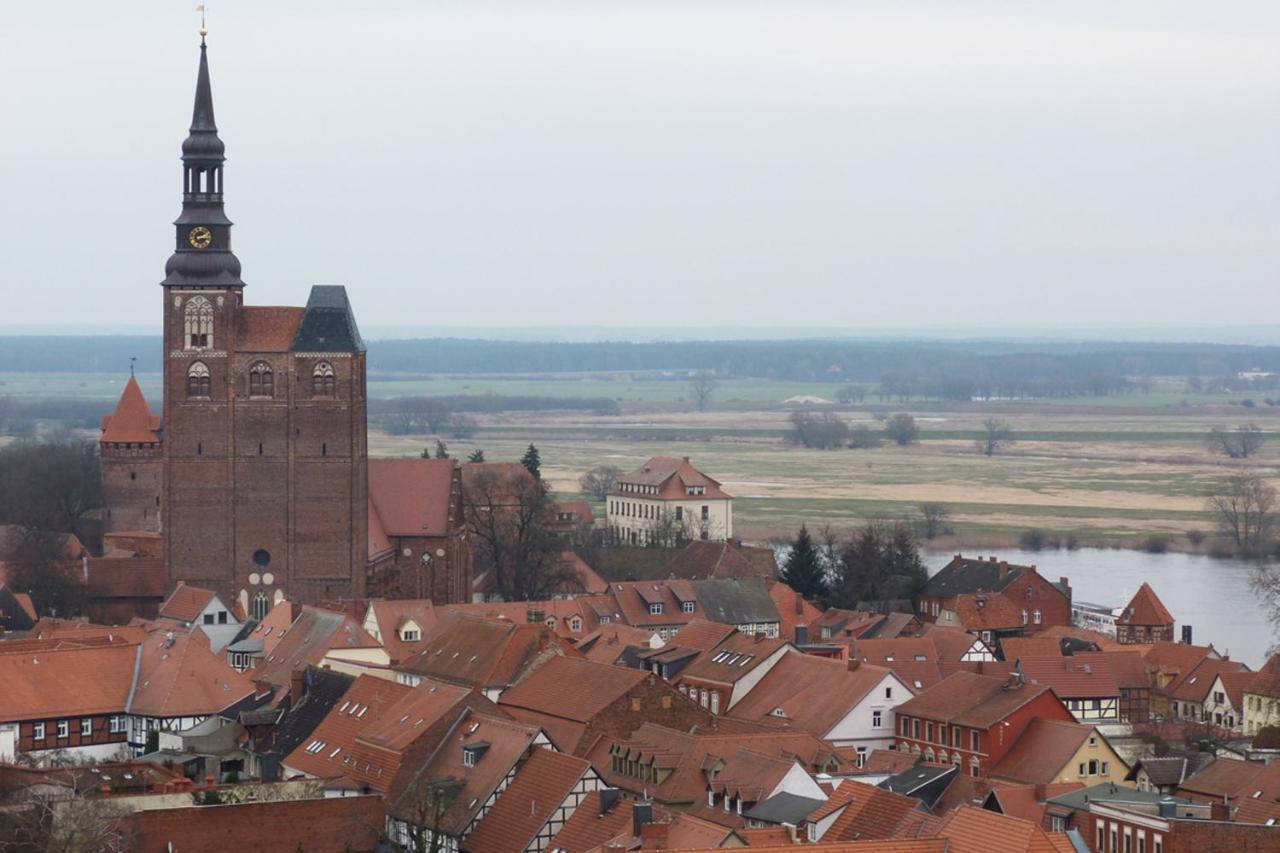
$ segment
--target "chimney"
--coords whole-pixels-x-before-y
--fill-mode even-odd
[[[1059,581],[1060,586],[1068,589],[1070,585],[1067,577],[1063,576],[1060,576]]]
[[[856,670],[860,667],[861,661],[855,658],[850,658],[847,662],[847,670],[851,672]]]
[[[1043,783],[1034,784],[1034,797],[1037,802],[1042,803],[1046,801],[1047,797],[1047,786]]]
[[[997,568],[998,576],[1000,580],[1004,580],[1008,574],[1008,563],[1005,561],[999,561]]]
[[[799,592],[795,592],[794,613],[797,615],[803,615],[804,611],[804,602],[803,598]]]
[[[305,671],[302,669],[296,669],[291,672],[290,691],[290,697],[291,707],[296,707],[303,697],[305,693]]]
[[[683,462],[688,463],[690,462],[690,457],[686,456],[684,456],[683,458],[682,456]]]
[[[803,625],[797,625],[794,630],[795,634],[795,644],[801,646],[805,645],[809,642],[808,631],[808,627]]]
[[[665,823],[647,823],[641,827],[640,837],[641,841],[641,850],[663,850],[667,849],[668,840],[669,824]]]
[[[600,796],[599,817],[603,817],[607,815],[612,808],[617,804],[620,798],[620,790],[616,788],[605,788],[600,791]]]
[[[1225,795],[1221,801],[1215,800],[1211,805],[1210,819],[1213,821],[1224,822],[1230,821],[1230,809],[1227,803]]]
[[[1192,645],[1192,626],[1188,624],[1181,625],[1181,642],[1188,645]]]
[[[632,808],[633,826],[633,835],[641,838],[643,827],[652,822],[652,807],[651,803],[646,802],[642,803],[635,803]]]

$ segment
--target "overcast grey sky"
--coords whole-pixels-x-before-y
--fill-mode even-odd
[[[1273,322],[1280,314],[1280,3],[1185,0],[1055,2],[567,1],[295,2],[211,0],[209,48],[217,121],[227,148],[227,205],[252,304],[301,304],[311,283],[346,283],[362,324],[503,325],[507,324],[969,326],[980,333],[1032,324]],[[0,33],[0,323],[157,324],[163,269],[180,200],[179,146],[188,124],[196,69],[198,16],[184,0],[130,0],[124,3],[10,3]]]

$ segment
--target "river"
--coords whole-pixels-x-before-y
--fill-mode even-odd
[[[1026,551],[1011,548],[992,553],[1012,564],[1035,565],[1040,574],[1052,581],[1067,576],[1075,600],[1105,605],[1124,606],[1144,581],[1149,582],[1176,620],[1178,636],[1184,623],[1192,625],[1195,644],[1208,644],[1257,670],[1266,660],[1266,649],[1273,641],[1267,618],[1249,584],[1255,565],[1244,561],[1180,553],[1152,554],[1140,551],[1085,548],[1073,551],[1064,550]],[[931,574],[941,569],[954,555],[926,550],[924,557]]]

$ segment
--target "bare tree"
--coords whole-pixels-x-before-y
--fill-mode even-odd
[[[916,442],[919,437],[919,429],[914,418],[909,413],[899,413],[890,417],[885,426],[885,431],[888,437],[899,445],[904,446]]]
[[[983,422],[982,436],[977,440],[976,445],[979,452],[989,457],[994,455],[998,450],[1014,442],[1013,434],[1007,422],[994,417],[988,417]]]
[[[944,505],[936,503],[924,503],[919,506],[920,519],[919,526],[920,534],[923,538],[931,540],[942,534],[951,532],[947,522],[950,512]]]
[[[475,418],[464,414],[455,414],[449,417],[449,434],[456,439],[464,439],[472,437],[478,428],[478,424]]]
[[[1220,530],[1235,543],[1240,550],[1247,554],[1259,554],[1269,544],[1271,532],[1274,528],[1277,490],[1252,472],[1245,471],[1229,476],[1218,491],[1209,497],[1208,509],[1214,513]]]
[[[1264,434],[1256,424],[1243,424],[1230,431],[1221,427],[1213,427],[1206,436],[1206,445],[1209,450],[1226,456],[1233,459],[1246,459],[1254,455],[1261,449]]]
[[[881,440],[878,434],[874,432],[865,424],[857,424],[850,430],[849,447],[856,449],[868,449],[880,446]]]
[[[579,483],[582,490],[598,500],[605,500],[613,488],[622,472],[618,467],[606,465],[601,465],[593,468],[581,477]]]
[[[849,425],[833,412],[820,413],[797,411],[791,413],[790,422],[792,427],[791,441],[807,448],[826,449],[843,447],[849,439]]]
[[[49,788],[40,793],[29,796],[19,805],[7,807],[0,813],[0,851],[20,853],[125,853],[135,848],[129,832],[122,825],[122,819],[127,812],[116,804],[85,792],[77,791],[77,785],[72,781],[56,790]]]
[[[477,569],[492,572],[494,590],[506,601],[542,600],[559,588],[579,582],[574,569],[559,558],[566,545],[551,530],[553,518],[552,502],[543,485],[520,465],[478,471],[464,497],[465,518],[475,547]]]
[[[699,411],[704,411],[709,403],[719,383],[713,372],[705,370],[699,370],[690,377],[690,390]]]

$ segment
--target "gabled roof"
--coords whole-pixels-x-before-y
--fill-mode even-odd
[[[370,601],[365,623],[372,612],[377,629],[375,639],[380,641],[393,666],[423,648],[423,639],[438,623],[438,614],[430,599],[408,599],[398,600],[379,599]],[[401,628],[411,619],[420,629],[421,635],[418,641],[405,641],[401,639]]]
[[[642,671],[621,668],[582,659],[555,657],[500,696],[499,706],[521,708],[569,720],[585,723],[650,676]]]
[[[952,606],[960,625],[968,631],[1019,629],[1025,625],[1020,607],[1002,595],[986,593],[964,593],[955,596]]]
[[[401,660],[397,668],[406,672],[484,689],[507,689],[546,659],[573,653],[571,647],[543,623],[515,623],[510,620],[490,619],[451,612],[441,617],[433,629],[423,637],[420,650]]]
[[[991,770],[992,777],[1028,784],[1046,784],[1056,781],[1059,774],[1090,736],[1101,737],[1092,726],[1036,717],[1031,720],[1010,749]]]
[[[980,638],[961,629],[937,625],[933,623],[928,623],[924,626],[923,635],[932,640],[938,651],[938,659],[940,663],[953,662],[959,662],[968,651],[976,644],[982,644]]]
[[[1062,656],[1061,642],[1058,638],[1039,636],[1033,637],[1005,637],[1001,639],[999,644],[1004,660],[1014,662],[1025,656],[1045,657],[1050,656]]]
[[[838,786],[822,809],[810,816],[811,821],[839,809],[843,809],[820,840],[825,842],[891,838],[896,835],[907,819],[921,808],[919,800],[884,789],[849,779]]]
[[[304,694],[300,702],[293,706],[279,719],[272,732],[266,751],[279,756],[286,756],[311,739],[310,735],[347,693],[356,679],[350,675],[316,667],[307,667],[304,676]],[[245,724],[243,714],[240,723]]]
[[[318,665],[331,650],[380,648],[380,646],[357,622],[348,615],[313,606],[303,606],[301,613],[288,629],[283,637],[279,638],[263,660],[262,667],[256,674],[257,679],[280,686],[290,684],[292,671],[309,665]],[[270,622],[279,604],[264,621],[264,625]]]
[[[391,458],[370,458],[368,462],[368,493],[382,533],[388,537],[444,537],[462,523],[462,518],[453,518],[456,503],[455,494],[461,487],[460,475],[453,459]]]
[[[1027,703],[1049,691],[1049,687],[1026,684],[960,671],[950,675],[937,685],[895,708],[896,715],[915,716],[983,729],[990,728]]]
[[[237,350],[242,353],[288,352],[304,313],[304,308],[289,306],[242,306],[239,310],[239,324],[236,337]]]
[[[900,637],[892,639],[860,639],[851,643],[851,654],[855,659],[891,670],[916,691],[929,688],[941,681],[942,675],[938,665],[938,651],[932,639],[927,637]]]
[[[1031,822],[974,806],[963,806],[945,816],[938,830],[938,837],[948,839],[947,853],[1058,853],[1074,853],[1075,849],[1063,833],[1050,834]]]
[[[717,579],[761,577],[756,568],[734,543],[725,541],[693,540],[678,552],[664,568],[664,573],[674,577],[689,579]]]
[[[1180,675],[1188,673],[1206,658],[1219,658],[1212,646],[1200,646],[1167,641],[1161,641],[1152,644],[1144,656],[1144,660],[1149,670],[1156,670],[1167,674]]]
[[[734,626],[717,622],[713,622],[697,619],[681,627],[669,641],[670,646],[703,651],[710,649],[723,642],[737,630]]]
[[[72,717],[125,712],[134,682],[140,650],[135,643],[0,655],[0,720],[5,722]]]
[[[647,496],[662,499],[687,499],[686,487],[700,486],[705,488],[705,493],[696,497],[710,499],[724,499],[731,498],[721,487],[720,483],[694,468],[688,457],[681,458],[656,456],[651,458],[639,468],[629,473],[619,476],[612,495],[630,495],[634,493],[621,491],[623,484],[635,484],[659,487],[657,495]]]
[[[156,630],[142,643],[137,684],[129,706],[130,712],[137,715],[161,718],[211,715],[255,693],[251,678],[227,666],[222,657],[212,652],[202,632],[191,633]]]
[[[782,581],[766,581],[766,586],[778,612],[780,621],[780,636],[795,642],[795,627],[800,626],[810,627],[823,613]],[[810,631],[809,642],[817,642],[818,638]]]
[[[1024,573],[1034,571],[1034,567],[1010,564],[996,559],[966,558],[957,553],[953,559],[929,580],[921,593],[923,597],[947,599],[963,594],[999,592]]]
[[[1204,702],[1218,677],[1226,674],[1247,671],[1246,667],[1238,661],[1205,658],[1167,687],[1166,692],[1170,698],[1182,701]],[[1234,680],[1233,685],[1237,691],[1236,700],[1240,698],[1238,692],[1241,682]]]
[[[1116,621],[1116,625],[1139,626],[1171,626],[1175,622],[1173,617],[1148,583],[1144,581]]]
[[[744,580],[728,579],[692,581],[693,593],[697,598],[704,618],[725,624],[770,623],[779,621],[777,608],[763,581],[750,579]],[[673,582],[677,589],[680,582]]]
[[[1046,656],[1024,656],[1018,659],[1018,667],[1029,683],[1047,685],[1062,699],[1119,697],[1119,689],[1106,656],[1095,656],[1089,660],[1082,660],[1078,657]]]
[[[160,418],[151,412],[139,385],[135,377],[131,375],[112,414],[103,416],[100,423],[101,434],[100,441],[106,443],[155,443],[160,441],[159,432],[161,424]]]
[[[1139,770],[1145,771],[1151,783],[1160,786],[1176,786],[1181,784],[1188,774],[1188,761],[1186,756],[1180,755],[1163,757],[1149,757],[1139,758],[1126,778],[1135,780]]]
[[[615,664],[624,654],[628,647],[643,651],[648,651],[655,633],[619,623],[611,623],[600,626],[577,642],[573,647],[587,659],[598,663]]]
[[[1106,651],[1104,652],[1078,652],[1071,656],[1078,663],[1088,664],[1092,666],[1107,666],[1111,671],[1118,689],[1147,689],[1150,685],[1142,655],[1138,652],[1122,651]]]
[[[293,352],[336,353],[365,352],[365,346],[362,340],[344,286],[312,286],[307,304],[290,348]]]
[[[582,801],[568,819],[547,849],[569,853],[588,853],[625,833],[629,837],[632,826],[632,808],[636,803],[632,800],[619,798],[601,815],[601,791],[592,791]],[[654,803],[651,807],[654,821],[667,821],[673,814],[661,805]]]
[[[537,834],[568,798],[583,777],[592,772],[590,764],[585,760],[544,748],[535,748],[518,768],[514,777],[492,808],[487,812],[467,839],[467,849],[497,853],[521,853],[531,846]]]
[[[1280,653],[1271,656],[1263,666],[1255,673],[1254,677],[1244,689],[1246,692],[1274,698],[1280,698]]]
[[[761,635],[753,635],[734,630],[727,637],[714,647],[703,652],[680,673],[679,682],[688,679],[731,685],[752,675],[756,669],[778,651],[790,645],[783,639],[766,639]]]
[[[191,586],[180,580],[175,588],[160,608],[159,613],[160,617],[189,623],[194,621],[211,601],[216,597],[216,593],[212,590]]]
[[[413,689],[405,685],[368,675],[361,675],[355,679],[341,699],[312,731],[309,738],[282,759],[282,763],[291,769],[318,778],[327,779],[350,774],[350,761],[344,764],[342,759],[349,756],[359,734],[368,727],[372,726],[399,700]]]
[[[851,672],[845,662],[816,657],[792,651],[781,658],[770,670],[727,714],[732,717],[748,721],[773,723],[823,737],[855,707],[863,701],[891,672],[885,668],[864,664]]]

